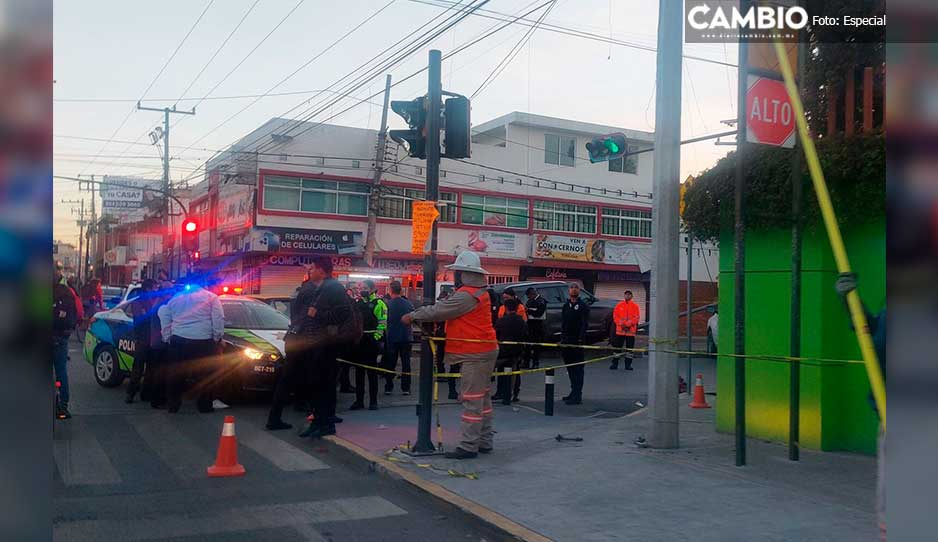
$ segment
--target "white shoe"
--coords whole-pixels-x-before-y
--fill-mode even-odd
[[[215,410],[221,409],[225,409],[229,408],[229,405],[225,403],[220,400],[217,399],[213,401],[212,406]]]

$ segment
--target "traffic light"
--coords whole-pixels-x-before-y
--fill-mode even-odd
[[[444,105],[444,140],[442,157],[454,159],[470,157],[471,136],[470,109],[470,100],[462,96],[445,99]]]
[[[406,121],[410,129],[406,130],[390,130],[388,134],[392,140],[406,147],[410,157],[426,159],[426,147],[427,101],[424,96],[410,101],[391,101],[391,109]]]
[[[608,134],[593,139],[586,144],[586,148],[588,152],[591,163],[613,160],[624,155],[627,149],[627,140],[625,134],[619,132]]]
[[[199,240],[198,242],[199,230],[198,223],[193,219],[187,219],[183,221],[182,228],[182,249],[189,251],[197,251],[199,247]]]

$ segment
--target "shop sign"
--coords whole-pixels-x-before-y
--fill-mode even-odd
[[[602,262],[604,253],[603,240],[586,239],[567,236],[537,234],[532,249],[533,258],[587,262]]]
[[[363,251],[363,234],[359,232],[321,230],[269,227],[259,228],[255,227],[251,232],[250,238],[245,245],[245,251],[254,252],[277,252],[293,254],[322,254],[345,255],[360,255]]]
[[[475,231],[469,231],[467,238],[467,247],[471,250],[484,255],[489,254],[499,254],[512,255],[516,254],[518,243],[518,235],[505,232]]]
[[[266,257],[263,261],[264,264],[276,266],[308,266],[313,264],[313,256],[307,255],[297,255],[275,254]],[[332,261],[334,269],[347,269],[352,267],[353,263],[352,258],[346,257],[332,257]]]
[[[224,185],[219,190],[217,214],[217,230],[222,231],[250,227],[252,220],[252,201],[253,191],[252,187],[241,185]]]
[[[402,273],[417,274],[422,273],[423,265],[423,261],[414,261],[387,259],[375,259],[373,267],[374,270],[389,271],[393,273]]]
[[[569,278],[566,270],[560,269],[548,268],[545,274],[545,278],[553,280],[560,279],[565,279]]]

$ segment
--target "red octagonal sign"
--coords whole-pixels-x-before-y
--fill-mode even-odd
[[[748,79],[748,89],[746,97],[747,142],[759,143],[788,148],[793,148],[795,140],[795,124],[794,112],[783,82],[767,78],[750,75]]]

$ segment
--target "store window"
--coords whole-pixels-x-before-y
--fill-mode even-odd
[[[574,167],[576,156],[576,138],[552,134],[545,134],[545,163],[563,166]]]
[[[621,236],[651,239],[651,211],[608,208],[603,208],[602,227],[602,234],[613,236]]]
[[[395,187],[382,187],[379,201],[378,216],[384,218],[392,218],[408,220],[412,218],[412,200],[425,200],[425,191],[420,189],[411,189]],[[441,215],[439,221],[443,223],[456,223],[456,194],[452,192],[440,192],[440,201],[445,203],[439,209]]]
[[[539,229],[578,233],[596,233],[597,207],[575,204],[544,201],[534,201],[534,216]]]
[[[483,225],[516,228],[527,228],[529,220],[528,205],[528,200],[496,196],[486,196],[470,194],[463,194],[462,201],[462,223],[466,224]]]
[[[315,179],[304,179],[289,177],[270,177],[264,178],[264,209],[360,216],[367,216],[369,185],[365,183],[328,181]]]
[[[612,172],[616,172],[634,174],[638,174],[638,155],[628,155],[637,151],[639,147],[632,145],[627,145],[627,155],[619,158],[608,161],[608,171]]]

